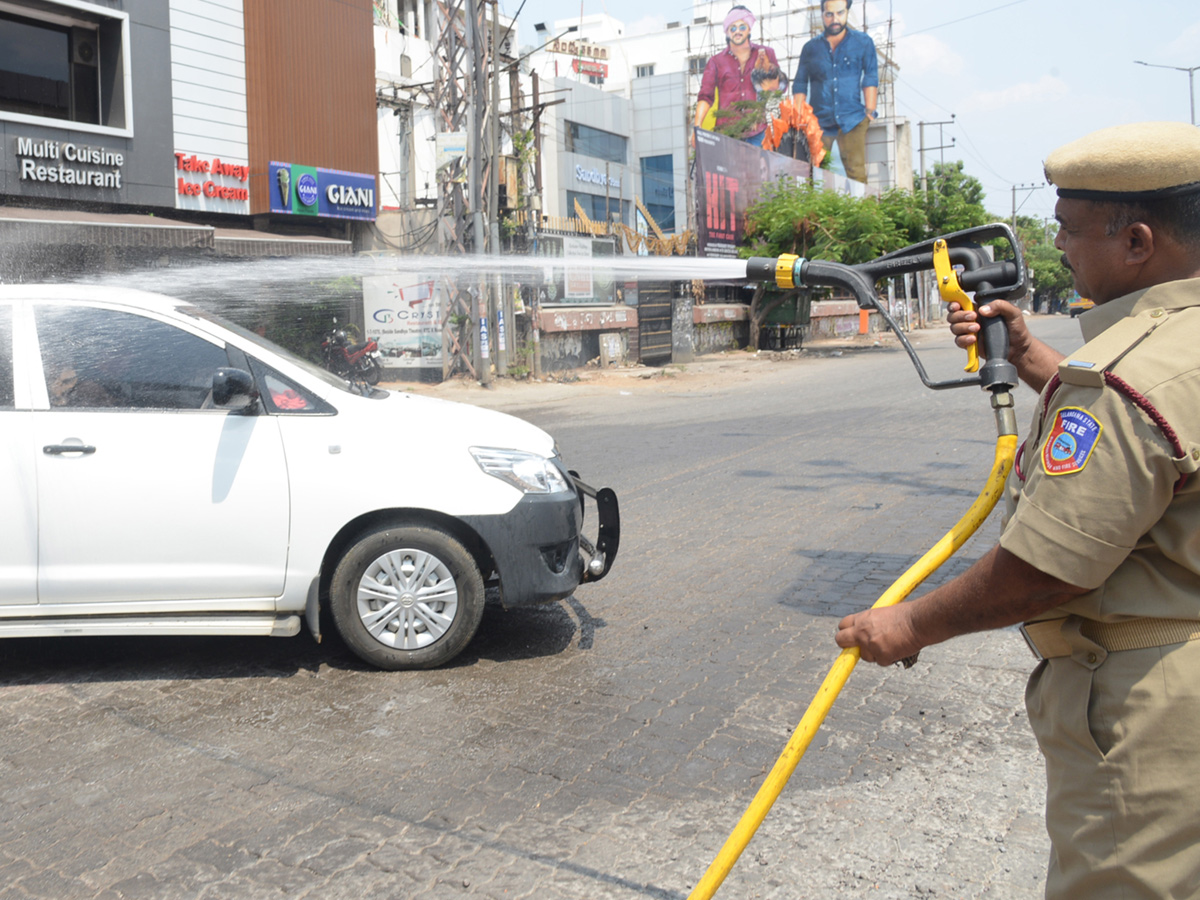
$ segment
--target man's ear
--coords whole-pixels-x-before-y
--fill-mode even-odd
[[[1126,243],[1126,264],[1137,265],[1145,264],[1155,254],[1155,237],[1151,228],[1145,222],[1133,222],[1128,228]]]

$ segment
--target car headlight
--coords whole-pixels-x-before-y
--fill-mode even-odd
[[[551,493],[572,490],[563,474],[551,459],[529,452],[507,449],[472,447],[470,452],[482,470],[487,474],[505,481],[526,493]]]

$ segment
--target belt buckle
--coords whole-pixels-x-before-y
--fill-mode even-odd
[[[1021,623],[1018,628],[1032,654],[1037,661],[1042,661],[1046,658],[1040,652],[1037,646],[1031,637],[1027,628],[1027,623]]]

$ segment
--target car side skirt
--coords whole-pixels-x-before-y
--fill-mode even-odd
[[[290,637],[299,633],[301,622],[300,615],[199,615],[185,616],[167,615],[142,617],[130,616],[59,617],[52,618],[0,620],[0,638],[74,636],[201,635],[263,636]]]

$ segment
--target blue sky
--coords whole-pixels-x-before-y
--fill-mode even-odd
[[[893,19],[899,75],[896,97],[899,114],[911,118],[916,143],[916,123],[948,120],[954,113],[957,124],[943,128],[945,138],[955,137],[957,146],[935,154],[963,161],[967,171],[984,183],[989,211],[1006,216],[1012,212],[1013,186],[1044,185],[1041,162],[1051,149],[1099,128],[1122,123],[1156,120],[1190,121],[1189,78],[1186,72],[1136,65],[1133,60],[1178,67],[1200,66],[1200,4],[1193,0],[1160,0],[1156,3],[1103,0],[897,0],[884,2],[867,2],[869,22]],[[519,18],[521,44],[534,45],[533,23],[604,12],[626,22],[630,32],[652,30],[691,16],[692,4],[674,0],[582,0],[566,3],[549,0],[527,0]],[[1054,192],[1049,186],[1015,193],[1020,213],[1041,217],[1053,216]],[[521,0],[501,0],[507,15],[516,13]],[[936,129],[926,129],[926,145],[938,144]],[[1200,73],[1193,74],[1200,95]],[[862,16],[856,1],[851,14]]]

